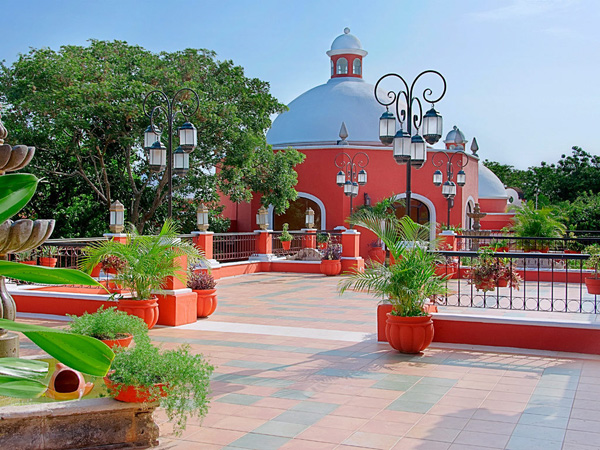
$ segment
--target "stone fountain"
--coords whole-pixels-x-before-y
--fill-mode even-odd
[[[23,252],[38,247],[48,239],[54,228],[54,220],[37,220],[21,219],[16,221],[8,220],[0,225],[0,259],[6,260],[8,254]],[[0,176],[26,167],[34,156],[35,148],[22,145],[11,146],[4,143],[8,133],[2,122],[0,114]],[[4,276],[0,276],[0,318],[15,320],[16,316],[16,305],[12,297],[7,291]],[[19,340],[17,335],[0,328],[0,357],[18,357],[18,346]]]
[[[487,230],[481,230],[480,220],[488,214],[481,212],[479,203],[475,203],[473,212],[468,212],[466,215],[474,221],[473,226],[472,225],[473,230],[467,232],[472,236],[477,236],[477,238],[473,239],[472,246],[472,250],[477,251],[479,248],[479,242],[481,238],[489,237],[491,231]]]

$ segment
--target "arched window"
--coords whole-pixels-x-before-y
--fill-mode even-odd
[[[330,60],[331,64],[331,74],[333,77],[334,73],[334,65],[333,60]]]
[[[289,223],[289,230],[299,230],[306,228],[305,219],[306,211],[309,207],[313,209],[315,222],[314,226],[317,230],[321,229],[321,216],[322,214],[320,206],[314,201],[307,198],[299,197],[296,201],[290,202],[290,206],[284,214],[274,216],[273,230],[281,230],[284,223]]]
[[[338,59],[337,64],[337,74],[339,75],[348,73],[348,63],[346,59],[347,58],[343,58],[343,57]]]
[[[361,62],[360,58],[356,58],[353,62],[353,74],[356,75],[361,75]]]
[[[430,222],[430,213],[428,208],[426,204],[414,198],[411,198],[411,210],[410,215],[411,219],[417,223],[422,224],[426,224]],[[395,215],[399,219],[405,215],[405,199],[402,199],[394,204],[395,208]]]

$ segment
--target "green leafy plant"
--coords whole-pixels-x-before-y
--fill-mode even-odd
[[[318,244],[323,244],[329,242],[330,238],[330,234],[328,233],[317,233],[316,239]]]
[[[15,254],[15,260],[18,262],[30,261],[33,260],[33,254],[32,250],[29,250]]]
[[[567,237],[566,246],[567,249],[573,252],[581,252],[584,248],[585,246],[580,242],[579,241],[577,236],[573,232],[569,232]]]
[[[354,272],[338,283],[338,289],[341,295],[347,290],[351,289],[369,292],[391,303],[393,315],[408,317],[428,315],[424,311],[425,300],[446,293],[444,277],[438,277],[435,273],[435,264],[439,256],[434,252],[428,250],[429,243],[425,240],[429,237],[428,227],[417,224],[406,216],[399,220],[392,218],[382,220],[377,215],[370,213],[365,213],[352,224],[371,230],[387,246],[396,263],[388,266],[375,261],[365,268],[364,272]]]
[[[78,371],[96,376],[106,375],[114,354],[104,343],[90,337],[71,334],[59,329],[19,323],[1,317],[0,327],[7,330],[21,332],[42,349],[62,363]],[[27,398],[37,397],[43,394],[47,387],[43,380],[48,371],[48,363],[15,358],[0,358],[0,395]],[[101,286],[97,281],[80,271],[69,269],[54,269],[45,267],[25,265],[13,262],[0,260],[0,275],[23,281],[46,284],[73,284]],[[10,174],[0,176],[0,224],[20,211],[34,196],[39,179],[29,174]]]
[[[187,256],[189,265],[205,259],[202,253],[190,243],[183,241],[178,237],[176,228],[171,220],[167,220],[162,227],[158,235],[150,236],[139,235],[135,228],[131,226],[125,243],[123,244],[113,241],[106,241],[86,247],[80,266],[88,273],[107,256],[116,256],[125,263],[121,270],[114,278],[115,282],[131,292],[134,300],[147,300],[153,297],[153,292],[162,290],[168,276],[173,276],[185,283],[185,274],[178,269],[175,263],[176,257]]]
[[[216,282],[213,276],[208,273],[200,272],[198,273],[190,273],[188,277],[187,287],[193,290],[208,290],[215,289],[216,285]]]
[[[130,348],[117,350],[116,355],[109,378],[112,382],[121,384],[114,394],[118,393],[122,388],[129,386],[138,387],[149,391],[151,399],[157,399],[170,420],[174,421],[174,428],[176,433],[181,433],[186,427],[188,416],[204,417],[208,409],[209,378],[215,368],[205,361],[202,355],[193,355],[187,345],[171,350],[162,350],[148,343]],[[156,385],[162,382],[162,386]]]
[[[468,283],[476,286],[478,290],[489,291],[493,291],[497,285],[499,279],[505,279],[508,285],[519,290],[521,279],[517,272],[511,269],[509,259],[505,258],[499,258],[494,256],[494,249],[490,247],[483,247],[478,252],[478,258],[475,259],[469,272],[469,278]]]
[[[539,209],[535,209],[531,202],[524,202],[521,207],[514,208],[515,212],[515,216],[512,230],[517,237],[560,238],[566,233],[566,228],[558,214],[553,208],[547,207]],[[523,245],[526,250],[533,249],[536,245],[536,241],[532,240],[524,240]],[[544,245],[542,240],[541,245]]]
[[[97,311],[91,314],[86,312],[82,316],[70,315],[71,321],[68,326],[68,330],[72,333],[88,336],[102,340],[111,340],[123,338],[129,334],[133,335],[137,345],[143,340],[148,339],[148,329],[146,324],[143,320],[136,316],[130,315],[123,311],[118,311],[115,306],[104,309],[102,305]]]
[[[56,249],[55,247],[44,245],[46,246],[41,246],[39,249],[39,255],[42,257],[49,258],[56,257]]]
[[[585,261],[585,267],[589,269],[593,269],[595,272],[595,278],[599,278],[598,269],[600,265],[600,244],[594,244],[586,247],[583,251],[591,256]]]
[[[288,223],[284,223],[283,226],[282,233],[279,237],[280,241],[284,242],[288,242],[293,240],[293,236],[288,232],[289,227]]]

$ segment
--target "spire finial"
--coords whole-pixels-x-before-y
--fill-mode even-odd
[[[350,32],[350,28],[346,27],[344,29],[344,34],[349,34]]]
[[[347,136],[348,138],[348,132],[345,123],[343,121],[340,129],[339,136],[341,140],[339,142],[338,140],[338,145],[348,145],[348,143],[346,140]]]
[[[472,153],[474,156],[478,156],[477,153],[477,152],[479,149],[477,142],[475,137],[474,136],[472,141],[471,148]]]

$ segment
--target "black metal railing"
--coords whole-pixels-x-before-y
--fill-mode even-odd
[[[244,233],[215,233],[213,237],[213,258],[220,262],[231,262],[247,260],[250,256],[256,253],[256,244],[257,234],[253,232],[248,232]]]
[[[588,293],[583,281],[593,273],[584,269],[585,260],[589,258],[588,254],[495,252],[492,256],[494,264],[502,264],[511,276],[516,273],[521,280],[516,284],[509,282],[505,285],[497,279],[491,279],[489,284],[477,284],[473,276],[473,267],[477,262],[478,256],[476,252],[456,251],[439,251],[445,260],[437,269],[439,275],[449,275],[447,282],[448,293],[437,299],[438,304],[449,306],[534,311],[561,312],[570,312],[597,314],[599,309],[597,296]]]
[[[465,251],[473,251],[483,247],[489,247],[503,251],[518,251],[565,252],[569,253],[574,252],[581,252],[586,246],[594,244],[600,244],[600,237],[596,236],[585,236],[554,238],[530,237],[519,237],[512,235],[492,235],[486,236],[465,234],[456,236],[457,242],[457,249]]]

